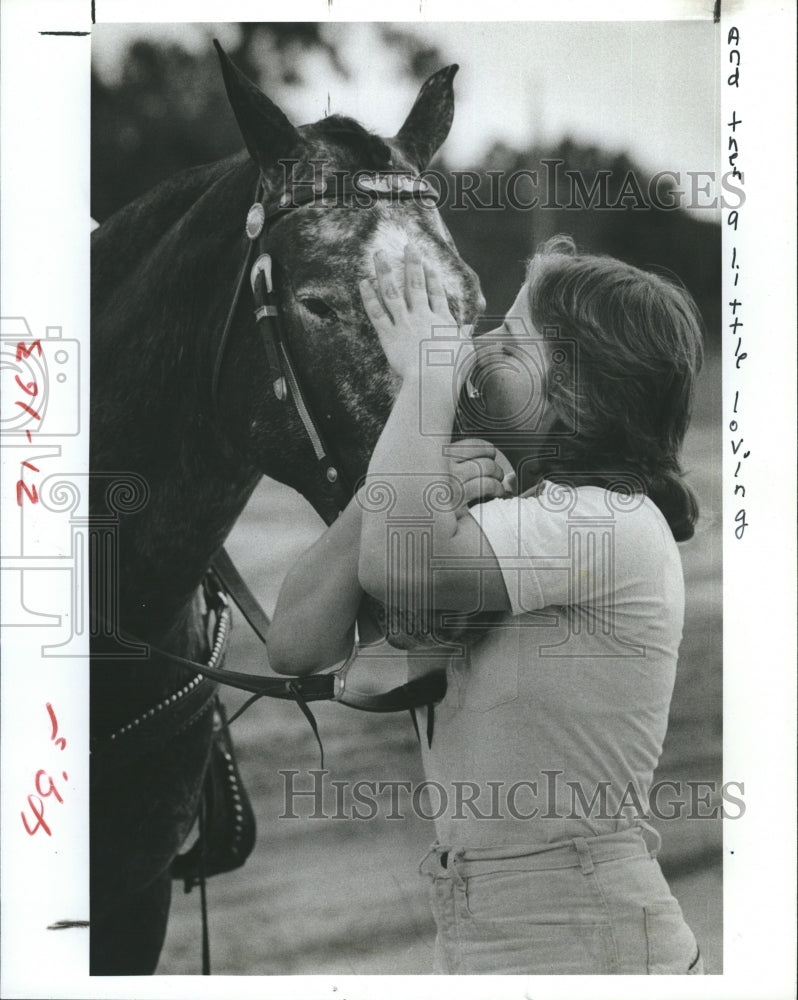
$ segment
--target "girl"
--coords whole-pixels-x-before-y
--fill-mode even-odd
[[[428,605],[461,613],[498,611],[500,623],[465,651],[438,634],[436,655],[420,654],[422,670],[447,653],[447,694],[436,710],[432,745],[422,747],[427,776],[447,804],[436,821],[437,841],[420,866],[429,878],[437,930],[435,971],[446,973],[696,974],[703,971],[699,948],[655,861],[657,834],[645,823],[652,777],[664,739],[683,621],[684,591],[677,541],[690,538],[697,515],[695,499],[680,478],[679,452],[689,421],[694,377],[701,362],[701,335],[696,310],[684,291],[658,277],[612,259],[577,254],[570,240],[557,237],[534,255],[525,283],[501,328],[472,341],[455,327],[439,275],[408,245],[401,277],[383,255],[375,258],[376,278],[361,283],[364,305],[402,387],[371,459],[367,481],[342,516],[289,574],[279,599],[268,647],[276,669],[300,673],[347,657],[363,592],[418,616]],[[476,457],[480,503],[467,510],[462,467],[452,475],[450,444],[460,386],[467,376],[480,395],[483,432],[500,444],[516,473],[519,494],[508,498],[492,447]]]

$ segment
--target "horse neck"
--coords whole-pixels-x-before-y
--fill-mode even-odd
[[[231,299],[240,256],[242,223],[255,181],[256,169],[239,159],[191,173],[188,193],[174,179],[123,211],[99,229],[92,251],[97,263],[92,292],[92,506],[95,516],[103,516],[109,475],[130,472],[144,479],[149,496],[145,507],[119,519],[120,574],[119,585],[122,622],[151,641],[168,633],[193,607],[195,594],[214,552],[220,547],[258,481],[259,472],[226,442],[207,412],[206,350]],[[175,219],[182,200],[195,199],[202,192],[190,213]],[[141,235],[149,226],[150,240]]]

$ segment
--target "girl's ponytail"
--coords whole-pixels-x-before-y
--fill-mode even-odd
[[[654,502],[668,522],[675,540],[679,542],[688,540],[693,536],[699,513],[697,500],[692,490],[676,472],[662,471],[648,478],[648,496]]]

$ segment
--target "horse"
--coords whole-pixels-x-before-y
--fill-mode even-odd
[[[354,483],[363,474],[396,392],[396,383],[360,302],[358,280],[373,274],[373,253],[381,247],[396,259],[409,239],[442,271],[454,318],[468,324],[484,307],[477,277],[460,256],[434,205],[419,197],[376,198],[357,204],[326,204],[312,198],[280,211],[301,189],[318,193],[319,175],[342,177],[402,178],[409,191],[447,136],[454,116],[453,65],[429,77],[397,134],[385,139],[340,114],[296,128],[267,96],[241,73],[217,43],[227,95],[247,148],[234,156],[176,174],[113,215],[92,233],[91,338],[90,506],[94,535],[112,539],[92,548],[90,892],[90,970],[93,975],[153,974],[167,928],[174,860],[196,820],[212,742],[213,714],[198,693],[205,683],[186,666],[214,658],[208,569],[263,473],[299,491],[328,522],[340,507],[341,482]],[[253,205],[275,221],[268,235],[273,286],[298,386],[274,375],[253,314],[238,301],[247,268],[239,272],[246,228],[261,223]],[[318,451],[306,431],[296,393],[304,393],[335,455],[335,467],[320,468]]]

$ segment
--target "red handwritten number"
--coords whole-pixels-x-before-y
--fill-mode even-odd
[[[41,415],[35,410],[22,401],[15,401],[15,405],[19,406],[21,408],[37,420],[41,420]]]
[[[35,349],[40,357],[42,354],[42,350],[40,340],[35,340],[28,347],[22,342],[18,342],[16,349],[16,360],[19,361],[29,358]]]
[[[30,822],[24,811],[19,812],[27,834],[31,836],[43,829],[47,836],[51,836],[52,832],[44,817],[45,806],[43,800],[53,796],[60,804],[64,801],[52,778],[45,769],[40,769],[35,773],[34,780],[35,794],[31,793],[27,797],[28,807],[32,813],[34,822]],[[65,749],[67,740],[63,737],[58,737],[58,721],[52,704],[48,702],[46,708],[51,724],[51,733],[50,738],[61,750]],[[61,771],[64,781],[68,781],[67,771]]]
[[[24,495],[31,503],[35,504],[39,502],[38,492],[35,485],[28,486],[21,478],[16,485],[16,497],[17,505],[21,507]],[[34,352],[40,357],[42,356],[41,340],[36,340],[27,345],[23,342],[18,342],[16,346],[16,361],[28,360]],[[17,384],[24,394],[32,398],[38,396],[38,386],[36,381],[24,382],[17,373],[15,379]],[[14,403],[37,421],[41,420],[41,414],[23,401],[18,400]],[[23,465],[37,472],[39,471],[36,467],[24,461]],[[32,440],[30,431],[26,431],[28,441]]]
[[[65,749],[67,742],[64,737],[60,737],[56,738],[58,733],[58,721],[54,710],[50,702],[46,703],[46,707],[51,723],[52,729],[50,738],[61,750]]]
[[[18,479],[16,486],[16,498],[18,506],[22,506],[22,497],[23,492],[31,502],[35,504],[39,502],[39,497],[35,484],[29,487],[24,481]]]
[[[63,799],[57,789],[52,779],[44,769],[39,769],[36,773],[34,782],[37,793],[44,798],[54,795],[59,803],[63,803]],[[49,786],[45,788],[41,787],[41,782],[42,776],[45,776]]]
[[[32,381],[27,383],[23,383],[18,374],[15,375],[15,379],[22,391],[31,396],[36,396],[38,393],[38,387],[36,382]]]
[[[29,794],[27,797],[28,804],[36,820],[35,825],[31,828],[26,817],[24,812],[20,813],[23,823],[28,834],[32,836],[41,828],[49,836],[51,836],[51,831],[44,818],[44,804],[39,796]]]

